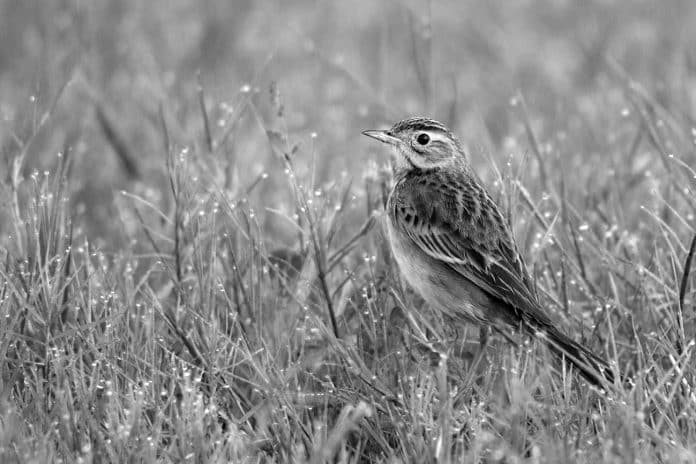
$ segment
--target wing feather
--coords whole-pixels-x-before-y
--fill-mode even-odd
[[[480,203],[475,210],[460,208],[454,211],[452,200],[457,192],[446,188],[447,184],[443,183],[444,187],[439,189],[418,188],[418,184],[401,189],[399,197],[400,207],[407,209],[413,220],[408,223],[400,223],[403,232],[426,254],[448,266],[462,277],[472,282],[492,297],[503,302],[520,317],[540,325],[552,324],[550,320],[541,309],[533,290],[528,284],[529,280],[509,231],[495,202],[482,190],[476,197]]]
[[[491,319],[502,315],[512,325],[521,324],[535,335],[543,334],[550,348],[573,363],[587,379],[596,385],[603,386],[606,379],[613,384],[613,374],[605,361],[559,331],[543,310],[530,283],[530,279],[515,245],[512,236],[496,204],[472,177],[462,176],[454,178],[439,177],[424,180],[422,177],[402,178],[389,202],[397,219],[394,224],[421,250],[485,292],[488,296],[503,304],[497,305],[504,314],[490,315]]]

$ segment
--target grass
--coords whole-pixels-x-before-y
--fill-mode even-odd
[[[60,2],[0,1],[0,140],[4,169],[0,207],[0,458],[1,462],[691,462],[696,460],[693,257],[696,118],[694,7],[688,2],[504,2],[360,3],[274,2]],[[547,308],[568,332],[635,379],[635,387],[616,385],[608,393],[591,389],[537,343],[520,337],[515,345],[494,337],[481,364],[473,365],[478,329],[441,322],[403,282],[383,235],[381,210],[391,183],[384,153],[359,133],[414,113],[440,118],[460,134],[479,172],[506,211]]]

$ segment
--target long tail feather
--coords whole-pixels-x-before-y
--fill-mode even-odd
[[[606,361],[578,343],[559,332],[555,330],[548,334],[550,339],[548,345],[551,350],[564,357],[574,365],[587,380],[597,387],[602,387],[609,383],[610,385],[614,383],[614,375],[612,370]]]
[[[528,328],[533,335],[543,337],[547,345],[551,350],[555,354],[565,359],[573,365],[582,375],[587,381],[598,387],[603,388],[614,383],[615,378],[612,370],[606,361],[553,327],[545,327],[541,329],[529,326]]]

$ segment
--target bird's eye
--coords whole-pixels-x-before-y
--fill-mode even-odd
[[[429,135],[425,133],[421,133],[417,138],[417,142],[421,145],[426,145],[429,143],[430,139]]]

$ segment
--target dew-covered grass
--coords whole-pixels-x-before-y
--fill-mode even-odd
[[[0,393],[0,462],[534,462],[696,462],[695,324],[691,261],[694,248],[696,157],[696,4],[688,1],[581,2],[555,1],[320,2],[131,0],[112,2],[0,0]],[[506,212],[545,305],[565,331],[603,356],[634,382],[594,390],[533,340],[492,335],[482,359],[477,358],[479,328],[442,322],[406,285],[394,264],[383,231],[383,205],[391,183],[385,150],[359,134],[416,113],[443,120],[459,135],[479,173]]]

